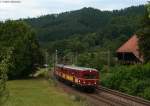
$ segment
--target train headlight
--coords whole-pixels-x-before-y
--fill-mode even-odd
[[[78,80],[78,83],[80,83],[80,80]]]
[[[96,85],[96,82],[95,83]]]

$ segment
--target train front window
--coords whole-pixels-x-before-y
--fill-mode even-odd
[[[96,75],[92,74],[85,74],[83,75],[85,79],[96,79]]]

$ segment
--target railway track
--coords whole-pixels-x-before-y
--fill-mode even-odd
[[[150,106],[150,101],[142,99],[142,98],[137,97],[126,94],[113,90],[100,86],[99,86],[97,90],[97,95],[98,93],[99,97],[102,97],[106,99],[114,102],[115,103],[116,103],[121,106]],[[115,104],[114,106],[116,106]]]
[[[88,93],[82,92],[77,89],[76,89],[73,87],[67,85],[63,83],[58,81],[58,85],[64,89],[65,89],[65,92],[68,92],[69,90],[69,94],[71,93],[79,95],[85,98],[87,98],[87,102],[88,101],[94,102],[92,103],[94,104],[89,106],[150,106],[150,101],[142,99],[142,98],[137,97],[129,95],[113,90],[100,86],[96,89],[95,93]]]
[[[88,96],[94,99],[102,102],[105,103],[105,106],[127,106],[127,105],[121,102],[115,101],[115,102],[110,100],[105,97],[97,95],[91,95],[93,94],[89,95]],[[97,106],[102,106],[100,104]]]
[[[93,105],[89,105],[92,106],[150,106],[150,101],[145,100],[137,97],[132,96],[122,93],[121,93],[117,91],[111,90],[107,88],[103,87],[99,87],[96,91],[95,93],[87,93],[80,91],[79,90],[74,88],[74,87],[69,86],[60,82],[59,83],[65,90],[66,91],[68,92],[69,90],[69,94],[72,93],[78,95],[79,95],[87,99],[87,101],[89,101],[93,102]]]

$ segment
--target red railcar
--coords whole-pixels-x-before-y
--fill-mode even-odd
[[[95,69],[91,68],[77,67],[73,66],[61,65],[57,65],[55,69],[54,74],[56,77],[57,78],[64,81],[68,82],[73,85],[75,85],[81,88],[92,89],[94,90],[98,85],[99,83],[99,72]]]

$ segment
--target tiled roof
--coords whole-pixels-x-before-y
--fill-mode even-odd
[[[133,53],[139,60],[143,62],[143,56],[140,56],[139,48],[138,43],[138,39],[137,35],[133,35],[130,39],[121,46],[117,51],[117,53]]]

